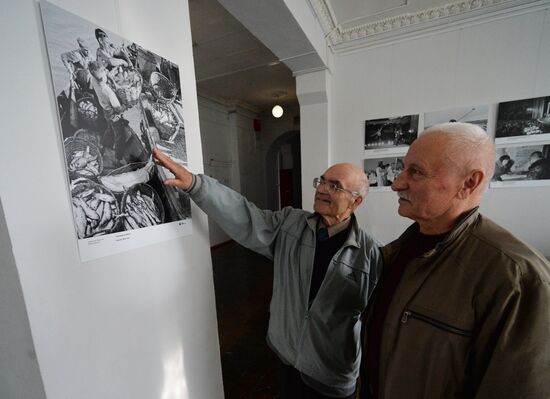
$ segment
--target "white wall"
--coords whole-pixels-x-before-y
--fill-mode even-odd
[[[10,33],[1,37],[3,87],[1,100],[2,120],[0,166],[0,194],[25,304],[46,398],[105,398],[163,398],[223,398],[212,275],[206,217],[193,207],[193,235],[85,263],[79,261],[64,167],[63,155],[38,6],[34,0],[5,1],[0,19],[3,30]],[[139,43],[155,51],[179,64],[184,95],[184,114],[187,132],[198,133],[199,129],[187,2],[164,0],[153,5],[145,0],[56,0],[56,4]],[[200,136],[188,133],[189,162],[195,170],[202,169]],[[0,398],[11,399],[18,396],[11,396],[0,386]],[[3,356],[0,360],[0,370],[9,366]]]
[[[314,178],[319,176],[333,163],[330,143],[332,134],[330,128],[331,112],[330,108],[331,100],[331,75],[328,69],[307,74],[298,75],[296,79],[297,83],[297,94],[300,105],[300,123],[302,166],[302,208],[312,210],[314,190],[311,183]],[[338,128],[335,132],[339,132]]]
[[[36,357],[19,277],[13,254],[11,240],[8,232],[2,205],[0,200],[0,327],[0,397],[10,399],[45,399],[45,394]]]
[[[465,27],[455,30],[335,57],[332,72],[332,94],[328,98],[331,110],[330,133],[330,159],[332,163],[346,161],[362,166],[364,133],[364,121],[370,119],[439,110],[458,106],[475,105],[525,98],[550,95],[550,13],[547,9]],[[522,188],[490,189],[482,204],[482,212],[535,246],[546,255],[550,255],[550,214],[548,210],[550,187],[528,189]],[[398,216],[396,195],[390,192],[370,193],[366,204],[358,213],[361,224],[385,242],[394,239],[411,221]],[[308,173],[308,166],[320,162],[310,154],[303,161],[304,176]],[[311,136],[303,141],[312,141]]]

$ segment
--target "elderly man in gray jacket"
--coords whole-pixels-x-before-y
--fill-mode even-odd
[[[167,180],[165,184],[177,187],[187,192],[196,204],[223,228],[237,242],[273,260],[274,264],[274,277],[267,342],[284,364],[283,398],[353,398],[355,393],[360,361],[360,345],[361,317],[376,283],[381,265],[379,246],[374,239],[360,229],[353,212],[363,201],[368,191],[368,180],[363,171],[351,164],[336,164],[313,182],[315,188],[314,213],[287,207],[279,211],[261,210],[239,194],[205,175],[194,175],[162,153],[154,149],[155,159],[174,174],[176,178]]]

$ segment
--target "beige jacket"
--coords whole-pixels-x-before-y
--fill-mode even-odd
[[[541,254],[487,218],[480,215],[475,209],[435,249],[412,261],[408,264],[389,309],[384,327],[380,363],[380,399],[446,398],[504,398],[509,399],[550,398],[550,264]],[[402,244],[419,226],[414,223],[400,238],[383,248],[384,261],[388,268]],[[365,389],[361,397],[369,397]]]

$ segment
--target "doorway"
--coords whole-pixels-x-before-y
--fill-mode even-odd
[[[295,130],[284,133],[273,142],[268,150],[266,162],[267,202],[268,208],[272,210],[279,210],[286,206],[291,206],[295,208],[302,208],[301,181],[301,163],[300,140],[299,130]]]

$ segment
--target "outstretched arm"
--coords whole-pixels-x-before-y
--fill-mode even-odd
[[[280,211],[262,210],[258,208],[239,193],[221,184],[214,179],[203,175],[195,176],[182,166],[175,162],[166,155],[154,148],[153,155],[157,163],[165,167],[174,174],[174,178],[165,180],[164,184],[180,188],[188,192],[191,198],[210,218],[218,223],[228,235],[242,245],[273,260],[274,252],[273,248],[281,227],[287,215],[291,212],[290,207]]]

